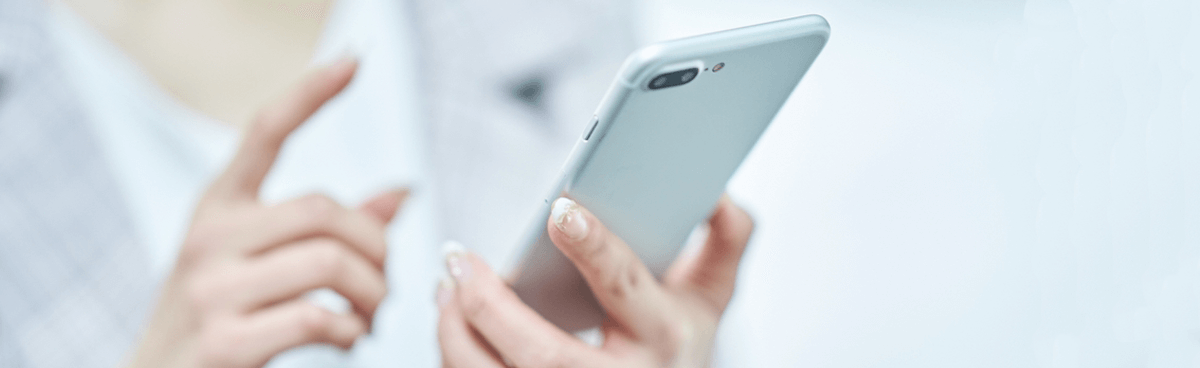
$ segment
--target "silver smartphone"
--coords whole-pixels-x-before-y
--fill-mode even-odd
[[[768,126],[827,42],[830,27],[822,16],[810,15],[655,44],[638,50],[628,58],[569,157],[554,193],[546,198],[543,213],[533,221],[524,251],[509,278],[516,293],[542,316],[569,332],[598,326],[605,314],[575,267],[550,241],[545,228],[552,201],[562,194],[586,207],[629,245],[656,276],[661,276],[679,253],[690,233],[713,209],[731,176]]]

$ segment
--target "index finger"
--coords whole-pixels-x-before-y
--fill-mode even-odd
[[[262,182],[274,162],[283,143],[288,136],[330,99],[346,87],[355,73],[358,64],[355,59],[347,58],[314,72],[305,78],[297,89],[281,100],[262,110],[248,130],[236,154],[226,169],[210,188],[208,195],[232,199],[252,199],[256,198]]]
[[[668,305],[668,298],[655,277],[646,267],[636,253],[621,239],[606,228],[603,223],[586,209],[569,199],[562,196],[554,202],[547,228],[550,239],[576,267],[591,289],[594,296],[611,318],[639,338],[655,341],[670,341],[674,317]]]

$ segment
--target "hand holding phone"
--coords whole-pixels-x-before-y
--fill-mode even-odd
[[[560,196],[568,197],[591,211],[638,256],[652,275],[661,277],[676,258],[690,233],[714,208],[726,184],[802,78],[826,43],[830,28],[822,17],[810,15],[647,46],[630,56],[567,161],[559,184],[546,201],[543,214],[534,220],[523,256],[513,270],[513,288],[523,301],[548,320],[567,331],[576,331],[600,325],[606,312],[593,293],[598,293],[554,244],[543,221],[552,209],[551,201]]]
[[[737,269],[754,225],[748,215],[721,194],[729,179],[824,46],[830,29],[820,16],[806,16],[649,46],[631,55],[568,160],[560,183],[535,224],[511,286],[476,255],[457,251],[447,255],[447,268],[453,279],[443,281],[436,298],[441,312],[439,335],[445,366],[453,367],[616,367],[647,366],[708,367],[717,324],[733,293]],[[676,259],[687,236],[707,215],[710,230],[705,245],[695,254]],[[602,324],[603,345],[594,348],[569,333]]]
[[[610,318],[602,328],[605,340],[603,347],[590,346],[552,324],[522,302],[503,280],[478,257],[467,253],[456,252],[448,255],[447,267],[454,281],[444,282],[436,295],[440,310],[439,333],[444,365],[448,367],[647,367],[652,366],[707,367],[719,319],[732,296],[738,265],[753,228],[751,218],[726,197],[721,199],[708,222],[711,232],[706,244],[697,252],[676,261],[667,272],[661,284],[650,272],[634,251],[586,209],[566,198],[557,199],[546,225],[552,240],[581,272]]]

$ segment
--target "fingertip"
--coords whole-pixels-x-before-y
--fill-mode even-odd
[[[443,243],[442,250],[443,253],[446,258],[459,258],[464,262],[469,262],[470,265],[483,269],[490,270],[490,265],[478,255],[470,251],[460,242],[453,240],[448,240]]]
[[[394,219],[397,212],[410,196],[411,191],[407,188],[398,188],[380,194],[372,198],[362,205],[362,209],[375,218],[386,224],[390,223]]]
[[[547,224],[547,229],[555,243],[559,246],[583,242],[597,227],[593,222],[593,216],[582,206],[567,197],[560,197],[554,201]]]
[[[369,331],[373,325],[373,322],[379,311],[381,305],[384,301],[387,295],[387,286],[385,281],[382,291],[383,293],[378,295],[374,295],[370,305],[369,306],[370,310],[364,311],[365,321]]]
[[[715,219],[719,217],[727,215],[731,211],[738,209],[737,205],[731,198],[727,193],[723,193],[718,200],[717,204],[714,209],[712,214],[710,215],[710,219]]]
[[[307,329],[313,333],[311,342],[318,342],[327,343],[343,349],[350,349],[358,337],[366,334],[368,324],[362,316],[356,314],[336,313],[318,306],[313,305],[305,309],[303,319]]]
[[[711,231],[723,236],[733,235],[737,238],[744,238],[748,239],[755,227],[754,219],[744,208],[735,203],[727,193],[724,193],[718,201],[718,205],[709,219],[709,223]]]
[[[359,65],[359,61],[358,57],[352,54],[350,54],[340,58],[332,63],[326,66],[325,69],[328,73],[337,78],[342,79],[349,79],[354,75]]]
[[[305,114],[305,119],[328,100],[333,98],[340,93],[349,85],[357,71],[359,64],[358,58],[351,56],[347,56],[317,69],[309,74],[308,82],[304,83],[311,89],[310,98],[315,98],[315,100],[305,102],[305,106],[312,109]],[[316,106],[312,106],[315,102]]]
[[[351,315],[352,319],[354,322],[354,326],[352,330],[356,333],[352,335],[356,337],[366,335],[371,333],[373,329],[373,316],[369,317],[360,316],[356,315]]]
[[[331,342],[343,349],[351,349],[359,337],[366,335],[370,332],[370,324],[365,317],[354,315],[341,315],[342,323],[339,323],[336,329],[331,335]]]
[[[298,86],[280,99],[258,111],[253,120],[248,126],[237,153],[222,175],[214,182],[208,195],[240,199],[257,197],[262,181],[272,166],[284,142],[290,134],[328,101],[342,91],[351,81],[358,67],[357,58],[342,58],[329,65],[307,73]]]
[[[471,280],[475,276],[475,271],[485,269],[476,265],[484,262],[475,262],[475,256],[466,250],[462,244],[453,240],[449,240],[444,243],[442,248],[446,272],[453,278],[457,285],[461,285]],[[482,267],[486,267],[485,263]]]

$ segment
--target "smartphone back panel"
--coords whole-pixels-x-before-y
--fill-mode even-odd
[[[632,54],[575,148],[564,170],[560,192],[592,211],[612,231],[626,242],[658,277],[672,264],[694,227],[707,218],[734,172],[766,129],[826,43],[829,32],[828,24],[820,16],[806,16],[673,41],[647,47]],[[545,236],[545,215],[536,222],[531,244],[517,268],[513,286],[524,301],[560,327],[573,331],[598,325],[603,314],[574,267]],[[674,75],[677,86],[654,89],[664,75]],[[693,69],[697,72],[691,77],[679,72]],[[554,198],[547,198],[546,215]]]

